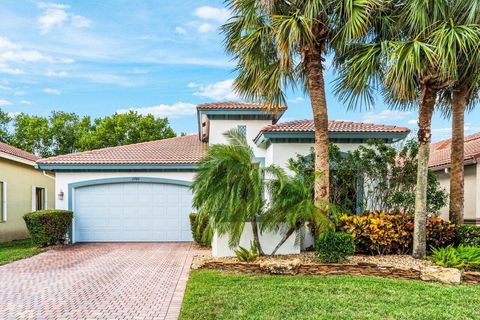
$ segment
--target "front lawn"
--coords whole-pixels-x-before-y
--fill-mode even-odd
[[[32,244],[30,239],[26,239],[24,240],[17,240],[8,242],[0,243],[0,265],[6,264],[13,261],[22,259],[27,258],[42,252],[43,251]]]
[[[417,281],[387,279],[374,277],[348,276],[262,276],[224,273],[208,270],[193,270],[190,275],[183,303],[180,319],[344,319],[478,319],[480,312],[480,286],[470,285],[451,286]]]

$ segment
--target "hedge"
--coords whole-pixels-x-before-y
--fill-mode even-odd
[[[352,235],[347,233],[341,232],[326,232],[320,234],[316,242],[316,246],[317,256],[320,261],[326,263],[335,263],[348,261],[348,257],[353,255],[355,252],[355,243]]]
[[[73,212],[65,210],[41,210],[28,213],[23,216],[29,232],[32,238],[32,242],[34,245],[42,247],[52,245],[59,243],[64,243],[68,232],[68,230],[73,218]]]
[[[458,225],[456,226],[457,232],[457,243],[463,245],[480,247],[480,226],[470,225]]]
[[[191,213],[189,216],[190,222],[190,226],[193,238],[196,243],[201,246],[210,247],[213,236],[213,231],[210,225],[209,226],[208,216],[204,214],[196,213]]]

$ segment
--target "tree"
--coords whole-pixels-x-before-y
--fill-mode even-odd
[[[53,155],[58,155],[72,153],[76,152],[82,149],[82,145],[81,144],[84,138],[84,135],[89,134],[88,128],[90,127],[90,119],[87,117],[80,119],[78,115],[74,113],[70,113],[59,111],[53,111],[49,119],[49,129],[52,140],[51,153]]]
[[[0,109],[0,141],[4,142],[8,142],[10,138],[9,130],[9,126],[12,119],[11,118],[8,113]]]
[[[326,206],[329,198],[328,117],[324,81],[324,60],[329,48],[334,48],[335,44],[342,45],[350,38],[358,37],[366,32],[370,13],[376,6],[377,0],[265,0],[261,1],[243,0],[227,0],[233,16],[223,27],[227,52],[232,54],[237,62],[236,70],[238,74],[234,84],[235,90],[244,98],[262,101],[271,110],[285,103],[285,89],[299,86],[310,95],[315,131],[315,201],[317,207]]]
[[[391,105],[405,109],[413,106],[418,101],[418,137],[419,145],[416,195],[415,200],[415,224],[413,256],[419,258],[426,257],[426,237],[425,232],[427,212],[426,204],[429,152],[431,137],[431,124],[432,116],[439,91],[449,87],[452,83],[455,66],[442,61],[441,57],[450,56],[450,62],[458,58],[458,51],[451,48],[438,45],[452,35],[457,38],[456,43],[458,50],[465,52],[479,41],[477,27],[469,25],[457,25],[450,18],[449,14],[452,4],[450,0],[411,0],[407,1],[389,1],[381,11],[374,13],[374,23],[369,36],[350,46],[337,62],[340,74],[336,89],[340,96],[351,103],[359,97],[370,103],[374,102],[373,88],[379,84],[387,100]],[[449,22],[454,24],[455,33],[450,33],[442,26]]]
[[[10,142],[17,147],[28,152],[33,153],[42,157],[48,157],[53,155],[51,152],[52,139],[47,118],[39,116],[32,116],[22,113],[16,115],[13,124],[13,134]]]
[[[229,144],[217,144],[209,147],[207,154],[199,163],[192,185],[193,195],[193,206],[199,209],[199,213],[208,215],[213,228],[221,235],[228,234],[230,247],[238,246],[246,221],[250,221],[254,237],[254,241],[260,255],[264,255],[260,242],[257,218],[262,212],[265,203],[264,196],[264,173],[258,162],[252,162],[254,154],[244,135],[237,130],[229,130],[225,134]]]

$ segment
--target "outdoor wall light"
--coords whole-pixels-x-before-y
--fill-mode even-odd
[[[62,191],[61,190],[58,194],[58,200],[63,200],[64,198],[64,192]]]

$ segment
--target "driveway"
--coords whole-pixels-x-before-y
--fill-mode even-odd
[[[0,319],[178,319],[183,296],[193,254],[190,243],[89,243],[53,249],[28,259],[18,261],[0,267]]]

